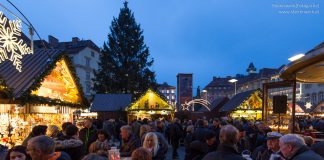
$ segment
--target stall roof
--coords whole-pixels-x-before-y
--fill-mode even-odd
[[[0,74],[5,81],[6,85],[12,90],[12,93],[15,98],[19,98],[28,88],[32,86],[35,81],[36,77],[38,77],[42,75],[48,68],[50,63],[54,63],[49,59],[53,60],[63,52],[61,50],[51,49],[40,49],[34,51],[34,54],[27,55],[26,54],[22,60],[22,72],[17,72],[14,66],[12,66],[12,62],[6,61],[0,64]]]
[[[258,90],[251,90],[249,91],[248,91],[240,93],[237,94],[228,101],[220,110],[220,112],[228,112],[232,111],[239,106],[246,100],[255,92]]]
[[[228,97],[220,97],[222,98],[218,98],[213,101],[212,102],[210,106],[210,111],[215,111],[213,110],[218,109],[220,108],[226,103],[230,100],[229,99]],[[208,112],[207,108],[203,107],[199,110],[197,111],[204,112]]]
[[[300,82],[311,83],[324,83],[324,42],[323,42],[317,46],[313,49],[307,52],[304,57],[301,58],[289,64],[282,69],[280,73],[280,77],[285,80],[295,80],[295,73],[296,75],[296,80]]]
[[[94,98],[94,100],[90,110],[92,112],[98,112],[113,111],[117,111],[121,110],[124,111],[126,107],[130,105],[131,103],[131,98],[132,98],[131,94],[96,94]]]

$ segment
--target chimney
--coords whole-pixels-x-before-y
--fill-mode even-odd
[[[58,39],[53,36],[49,35],[48,37],[48,41],[50,45],[54,47],[58,45],[59,41]]]
[[[72,42],[77,42],[81,40],[77,37],[72,37]]]

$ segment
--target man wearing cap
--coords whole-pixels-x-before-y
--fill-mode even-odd
[[[279,145],[279,138],[283,135],[277,132],[268,132],[267,135],[267,150],[264,151],[261,156],[261,160],[269,160],[271,156],[271,154],[274,154],[278,152],[280,148]]]

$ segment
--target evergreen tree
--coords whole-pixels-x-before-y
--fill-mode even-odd
[[[134,15],[125,2],[123,7],[120,11],[119,17],[113,19],[110,29],[111,34],[108,34],[108,42],[104,43],[100,59],[98,72],[95,73],[94,86],[95,93],[127,93],[132,94],[133,98],[137,98],[149,88],[155,89],[156,87],[155,73],[150,68],[153,64],[154,60],[150,58],[149,49],[144,43],[143,31],[141,30],[140,25],[136,23]]]

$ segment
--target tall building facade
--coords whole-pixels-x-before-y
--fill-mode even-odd
[[[247,69],[247,73],[246,75],[240,74],[235,75],[237,76],[217,77],[213,77],[213,79],[203,90],[204,94],[206,94],[207,100],[210,102],[218,98],[227,97],[231,97],[235,95],[235,91],[236,89],[236,94],[247,91],[258,89],[262,89],[264,83],[267,83],[272,81],[272,79],[271,79],[274,75],[278,75],[281,68],[263,68],[259,70],[259,72],[258,73],[256,68],[255,68],[253,63],[250,63]],[[228,82],[232,79],[236,79],[237,81],[233,83]]]
[[[193,74],[189,73],[179,73],[177,76],[177,104],[178,110],[181,110],[181,104],[185,104],[187,102],[191,101],[193,98],[193,90],[192,92],[193,84]]]
[[[44,41],[35,41],[35,46],[39,48],[45,47],[44,46],[44,45],[48,48],[60,49],[64,51],[65,54],[72,58],[72,61],[79,79],[79,83],[80,83],[83,89],[84,95],[89,99],[95,94],[93,90],[92,91],[93,85],[92,79],[94,78],[94,73],[97,69],[98,71],[98,66],[100,55],[100,48],[90,40],[81,40],[77,37],[73,37],[71,41],[65,42],[61,42],[56,38],[52,36],[48,36],[48,42]]]
[[[174,107],[176,106],[176,95],[175,93],[176,87],[170,85],[166,82],[162,83],[164,84],[159,84],[158,88],[159,92],[163,94],[167,100],[168,104]]]

